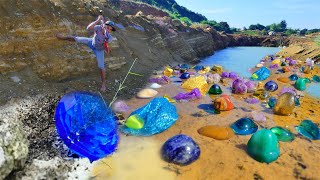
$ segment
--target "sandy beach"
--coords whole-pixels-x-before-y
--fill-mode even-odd
[[[225,111],[220,114],[214,114],[206,112],[202,107],[206,107],[213,102],[208,95],[205,96],[200,99],[188,102],[176,102],[179,118],[177,122],[167,130],[159,134],[149,137],[134,137],[121,134],[120,144],[117,151],[112,156],[96,162],[93,171],[92,176],[98,179],[127,179],[127,177],[137,177],[137,179],[231,179],[320,179],[319,168],[320,170],[320,158],[318,155],[320,152],[320,141],[312,141],[298,135],[294,127],[300,124],[301,121],[308,119],[316,123],[320,124],[320,115],[318,110],[320,99],[298,91],[302,98],[300,99],[301,107],[295,107],[294,113],[289,116],[284,116],[274,115],[272,110],[267,108],[263,102],[256,104],[249,104],[243,100],[253,94],[249,93],[243,95],[231,94],[231,87],[232,81],[230,78],[226,83],[218,83],[222,89],[224,94],[230,95],[235,108],[230,111]],[[238,119],[249,116],[252,111],[259,112],[263,112],[267,120],[264,122],[259,122],[259,129],[280,126],[287,128],[297,136],[293,142],[279,142],[280,146],[280,155],[277,160],[269,164],[259,162],[250,157],[246,151],[248,141],[252,135],[241,136],[237,135],[227,140],[218,140],[200,135],[197,130],[202,127],[208,125],[229,126]],[[161,159],[160,149],[166,140],[177,134],[184,134],[193,138],[199,144],[201,151],[200,159],[187,166],[180,166],[167,163]],[[275,74],[276,70],[272,70],[271,76],[263,82],[263,86],[268,81],[272,79],[278,83],[279,89],[274,92],[270,92],[270,95],[276,96],[283,87],[288,87],[293,88],[294,80],[287,83],[282,83],[277,80],[278,77],[287,77],[294,72],[304,77],[311,77],[315,74],[319,75],[319,67],[315,67],[315,69],[309,74],[300,73],[298,68],[291,68],[291,72]],[[168,84],[156,90],[160,93],[155,97],[161,97],[166,94],[172,97],[176,95],[180,92],[185,92],[179,84]],[[148,103],[151,99],[143,99],[133,98],[126,103],[131,107],[132,111]],[[129,116],[130,111],[125,117]]]

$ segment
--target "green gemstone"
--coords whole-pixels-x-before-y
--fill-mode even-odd
[[[282,61],[281,66],[286,66],[286,64],[287,63],[283,62]]]
[[[310,83],[311,82],[310,79],[306,78],[299,78],[295,83],[295,88],[301,91],[304,91],[306,88],[306,83]]]
[[[300,134],[310,139],[315,140],[319,140],[320,138],[320,131],[317,125],[315,124],[310,120],[303,120],[300,125],[301,126],[297,126],[296,129],[298,132]]]
[[[271,130],[265,129],[261,129],[252,135],[247,145],[247,151],[250,156],[254,159],[260,162],[264,162],[269,163],[276,160],[279,156],[280,155],[280,151],[277,137]]]
[[[210,88],[208,93],[211,95],[217,95],[222,94],[222,91],[219,85],[217,84],[213,84]]]
[[[294,135],[288,130],[279,126],[277,126],[270,129],[275,135],[276,135],[278,140],[284,142],[290,142],[294,140]]]

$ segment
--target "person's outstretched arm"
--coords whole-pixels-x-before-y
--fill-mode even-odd
[[[93,30],[95,25],[99,24],[100,21],[103,20],[103,16],[101,15],[99,15],[97,20],[92,22],[87,26],[87,30]]]

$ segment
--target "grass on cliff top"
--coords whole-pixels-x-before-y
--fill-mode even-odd
[[[265,32],[256,30],[243,30],[245,31],[236,32],[236,34],[241,34],[253,36],[261,36],[265,35]]]
[[[320,46],[320,35],[316,36],[316,38],[314,40],[315,43],[319,46]]]

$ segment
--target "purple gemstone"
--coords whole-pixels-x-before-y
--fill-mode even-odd
[[[278,64],[274,64],[268,67],[271,69],[277,69],[279,67]]]
[[[236,94],[245,94],[247,91],[247,86],[245,84],[244,80],[240,79],[236,79],[232,84],[232,92]]]
[[[222,72],[221,77],[224,78],[229,78],[229,73],[227,72]]]
[[[271,80],[272,81],[268,81],[264,86],[265,90],[273,92],[277,90],[278,88],[278,87],[277,83]]]
[[[234,72],[230,72],[229,74],[229,78],[233,79],[234,80],[238,78],[238,75]]]
[[[260,102],[259,99],[255,98],[246,98],[245,101],[250,104],[256,104]]]
[[[249,92],[250,93],[255,91],[256,89],[257,83],[253,81],[247,81],[248,82],[245,82],[246,87],[247,85],[247,92]]]

